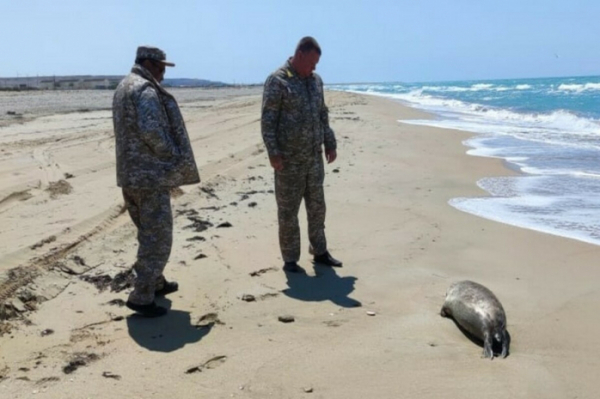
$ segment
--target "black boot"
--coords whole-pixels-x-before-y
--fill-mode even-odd
[[[342,267],[342,262],[332,257],[328,251],[327,251],[323,254],[314,256],[314,262],[317,263],[328,266],[337,267]]]
[[[138,314],[144,317],[152,318],[157,317],[164,316],[168,311],[168,309],[157,305],[153,302],[147,305],[140,305],[132,303],[127,300],[126,305],[129,309],[134,310]]]
[[[298,262],[285,262],[283,268],[284,272],[299,273],[305,273],[305,270],[296,263]]]
[[[178,291],[178,283],[174,281],[169,282],[165,280],[163,284],[163,287],[159,290],[155,291],[155,296],[164,296],[172,293]]]

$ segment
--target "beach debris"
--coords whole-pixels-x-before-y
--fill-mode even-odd
[[[110,287],[112,292],[120,292],[133,286],[133,282],[135,277],[132,269],[128,269],[123,271],[116,274],[114,278],[107,274],[98,275],[94,276],[89,276],[85,275],[80,277],[82,280],[95,285],[97,289],[101,292],[105,290]]]
[[[116,374],[115,374],[106,371],[102,373],[102,375],[103,377],[117,380],[121,380],[121,376]]]
[[[200,188],[200,191],[208,195],[209,198],[213,198],[218,200],[220,198],[213,192],[215,191],[214,188],[207,186],[205,186]]]
[[[107,287],[111,284],[112,280],[112,279],[109,275],[105,274],[101,275],[91,276],[86,275],[80,276],[80,279],[84,281],[92,284],[101,292],[107,289]]]
[[[303,389],[305,393],[312,393],[314,391],[312,387],[304,387]]]
[[[219,228],[229,228],[234,226],[232,224],[228,222],[225,222],[220,224],[216,227]]]
[[[255,277],[259,276],[267,272],[273,271],[277,271],[279,269],[275,267],[268,267],[270,268],[265,268],[249,273],[250,276]]]
[[[198,214],[198,212],[196,210],[192,209],[186,209],[180,210],[182,209],[177,209],[175,210],[176,214],[176,217],[183,215],[192,216],[197,216]],[[186,206],[187,206],[187,204],[183,205]]]
[[[86,266],[84,259],[77,255],[74,255],[72,259],[75,263],[81,266]]]
[[[206,238],[205,238],[201,236],[194,236],[192,237],[187,239],[186,241],[206,241]]]
[[[376,312],[372,311],[367,311],[366,314],[370,316],[375,316],[376,314]]]
[[[188,216],[188,220],[189,220],[193,223],[184,227],[184,229],[192,229],[197,232],[201,232],[207,230],[208,228],[213,226],[213,224],[208,221],[202,220],[201,218],[193,216]]]
[[[291,323],[295,321],[295,320],[294,316],[287,314],[286,314],[278,317],[278,320],[283,323]]]
[[[55,382],[60,381],[60,378],[55,376],[51,377],[46,377],[42,378],[37,381],[36,380],[36,385],[42,385],[51,382]]]
[[[54,330],[50,329],[46,329],[42,331],[41,330],[40,335],[43,337],[54,334]]]
[[[99,359],[99,356],[93,353],[79,352],[81,353],[75,353],[69,361],[66,366],[63,367],[63,372],[66,374],[71,374],[79,368]]]
[[[110,285],[112,292],[120,292],[126,289],[133,287],[133,283],[135,278],[135,276],[131,268],[120,272],[116,274],[112,281]]]
[[[14,318],[25,312],[35,310],[38,304],[42,299],[37,297],[33,292],[25,288],[22,288],[17,292],[13,298],[8,300],[4,303],[0,303],[0,320],[6,320]],[[5,332],[2,324],[0,326],[0,335]],[[10,279],[12,270],[8,272],[9,277]],[[30,324],[27,319],[25,322]]]
[[[190,368],[185,371],[186,374],[190,374],[198,372],[202,372],[202,368],[199,366],[195,366]]]
[[[243,301],[248,302],[252,302],[256,301],[256,299],[254,295],[248,294],[243,294],[240,299]]]
[[[210,206],[208,207],[202,207],[198,209],[202,210],[206,210],[217,211],[221,209],[223,207],[215,206]]]
[[[213,369],[217,367],[223,363],[227,360],[227,356],[221,356],[223,355],[219,356],[216,356],[212,358],[200,365],[192,367],[187,369],[185,373],[190,374],[194,373],[201,372],[206,369]]]
[[[45,189],[50,193],[50,197],[54,199],[60,195],[64,195],[72,193],[72,185],[65,180],[61,179],[61,180],[54,182],[50,182],[48,188]]]

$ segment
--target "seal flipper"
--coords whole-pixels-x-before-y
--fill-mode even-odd
[[[492,350],[493,344],[493,335],[488,332],[485,332],[483,341],[484,345],[483,353],[482,357],[486,358],[490,358],[490,360],[493,360],[494,356],[493,349]]]
[[[510,339],[510,333],[509,335],[508,331],[504,330],[503,332],[502,339],[502,347],[501,356],[505,359],[508,355],[511,337]]]

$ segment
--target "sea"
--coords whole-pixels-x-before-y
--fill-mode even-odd
[[[461,130],[475,133],[473,137],[464,142],[468,155],[503,159],[508,166],[520,172],[517,176],[487,177],[477,182],[478,186],[488,192],[490,196],[452,198],[448,203],[459,210],[502,223],[600,245],[600,76],[578,77],[460,81],[413,83],[397,83],[330,85],[330,89],[372,94],[397,100],[409,106],[427,111],[435,116],[432,120],[401,120],[400,123]]]

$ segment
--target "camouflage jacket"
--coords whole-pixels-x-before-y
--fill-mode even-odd
[[[328,150],[336,150],[336,140],[333,130],[329,127],[328,110],[324,102],[323,85],[320,76],[314,73],[310,77],[302,78],[295,72],[288,59],[285,65],[270,75],[265,82],[263,96],[261,125],[262,135],[269,156],[281,155],[287,162],[302,162],[312,158],[314,154],[322,151],[322,144]]]
[[[113,100],[113,121],[116,145],[117,186],[132,188],[164,188],[197,183],[200,179],[184,121],[175,98],[162,87],[145,68],[136,64],[129,75],[122,80],[116,89]]]

